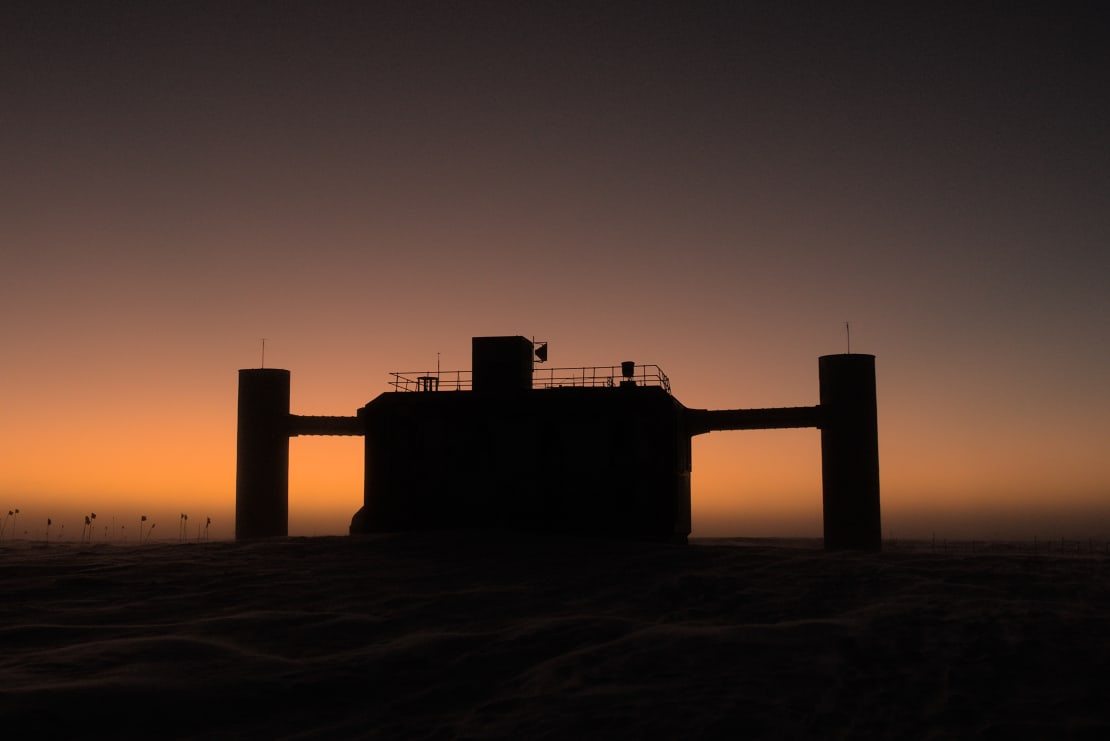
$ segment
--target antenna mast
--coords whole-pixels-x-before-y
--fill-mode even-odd
[[[845,322],[847,341],[847,353],[851,355],[850,342],[850,322]]]
[[[261,361],[260,368],[264,368],[265,356],[265,348],[266,338],[261,338]]]

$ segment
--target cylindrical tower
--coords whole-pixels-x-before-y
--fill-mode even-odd
[[[290,371],[281,369],[241,369],[239,373],[235,528],[236,540],[288,535],[288,494]]]
[[[819,357],[820,413],[821,427],[824,539],[826,549],[881,550],[881,527],[876,390],[874,356],[863,354],[840,354]]]

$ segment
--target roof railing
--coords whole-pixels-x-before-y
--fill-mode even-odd
[[[623,382],[632,382],[639,386],[662,387],[667,393],[671,393],[670,380],[658,365],[635,365],[630,376],[624,376],[621,364],[609,366],[587,366],[571,368],[538,368],[533,371],[532,389],[617,387]],[[397,392],[463,391],[472,389],[472,372],[468,370],[436,371],[391,372],[389,384]]]
[[[390,372],[391,379],[388,384],[396,391],[403,392],[430,391],[453,391],[470,390],[472,386],[472,375],[470,370],[438,371]]]

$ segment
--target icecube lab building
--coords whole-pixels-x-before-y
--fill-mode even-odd
[[[689,409],[672,396],[668,377],[657,367],[634,364],[566,369],[536,367],[547,349],[520,335],[472,338],[472,370],[420,375],[394,372],[392,386],[348,418],[290,414],[290,371],[281,369],[239,370],[236,494],[236,539],[287,536],[289,439],[298,435],[362,435],[365,440],[364,502],[351,521],[351,534],[454,528],[509,529],[683,542],[691,532],[690,503],[691,441],[695,435],[721,430],[815,427],[821,430],[824,542],[827,549],[881,550],[875,356],[849,353],[819,357],[819,405],[806,407],[719,410]]]

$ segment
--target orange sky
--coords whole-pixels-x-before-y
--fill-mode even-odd
[[[122,538],[147,514],[161,537],[176,537],[181,512],[194,524],[212,516],[214,538],[233,534],[236,369],[259,365],[260,338],[268,337],[266,366],[291,369],[294,413],[349,414],[387,388],[389,371],[468,367],[471,336],[520,334],[548,340],[554,366],[657,363],[671,376],[675,396],[689,407],[732,408],[816,404],[818,355],[845,350],[844,321],[851,321],[853,351],[876,354],[884,530],[895,537],[1110,536],[1109,244],[1106,23],[1069,8],[997,16],[953,6],[951,17],[888,9],[726,10],[704,5],[650,11],[639,4],[458,8],[271,9],[267,6],[118,10],[37,3],[5,11],[3,148],[0,421],[0,510],[21,509],[15,529],[41,538],[47,516],[75,538],[88,511]],[[817,535],[820,531],[819,434],[799,430],[715,433],[694,440],[694,535]],[[343,533],[361,498],[361,441],[315,437],[292,441],[290,529],[293,534]]]

